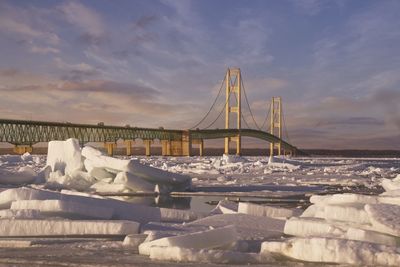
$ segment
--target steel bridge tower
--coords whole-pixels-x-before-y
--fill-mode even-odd
[[[282,104],[281,97],[272,97],[270,109],[270,132],[271,134],[276,136],[280,139],[282,139]],[[281,142],[276,143],[272,142],[270,144],[270,156],[272,157],[274,154],[274,149],[277,148],[279,157],[281,154],[281,150],[282,146]]]
[[[240,130],[241,128],[241,84],[242,86],[241,73],[240,68],[228,68],[225,79],[226,85],[226,92],[225,115],[225,129],[230,129],[230,114],[232,113],[236,114],[236,128]],[[239,155],[241,154],[241,135],[239,134],[234,137],[225,137],[225,141],[224,152],[225,154],[229,154],[229,145],[231,141],[236,142],[236,154]],[[231,97],[232,93],[236,99],[236,105],[231,105]]]

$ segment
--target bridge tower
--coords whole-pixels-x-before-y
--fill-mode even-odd
[[[230,114],[232,113],[236,114],[236,128],[240,130],[241,128],[241,83],[242,85],[241,77],[241,73],[240,68],[228,68],[225,79],[226,83],[226,93],[225,116],[225,129],[230,129]],[[234,137],[225,137],[225,141],[224,152],[225,154],[229,154],[229,145],[231,141],[236,142],[236,154],[239,155],[241,154],[241,135],[239,134]],[[231,99],[230,97],[232,93],[236,99],[236,105],[231,105]]]
[[[281,97],[272,97],[270,110],[270,133],[282,139],[282,104]],[[270,145],[270,156],[272,157],[274,154],[274,149],[277,148],[279,157],[281,154],[281,142],[277,143],[271,142]]]

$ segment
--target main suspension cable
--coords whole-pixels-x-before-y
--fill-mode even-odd
[[[261,129],[263,129],[267,122],[270,116],[271,108],[271,106],[269,106],[267,113],[267,114],[263,123],[261,127]],[[270,131],[269,127],[270,126],[267,126],[266,131],[268,132],[269,129]]]
[[[206,114],[197,124],[190,128],[191,129],[193,129],[200,125],[208,116],[214,107],[221,93],[224,83],[226,79],[226,76],[225,76],[222,82],[218,93],[213,103],[210,108]]]
[[[287,129],[285,115],[283,111],[283,108],[282,110],[282,114],[284,125],[284,130],[286,131],[284,131],[286,135],[287,141],[289,143],[291,143],[289,136],[288,130]]]
[[[262,130],[261,129],[258,125],[254,117],[250,106],[248,100],[246,92],[243,81],[242,79],[241,82],[243,89],[245,97],[246,102],[250,112],[250,114],[255,125],[258,129],[258,130]]]

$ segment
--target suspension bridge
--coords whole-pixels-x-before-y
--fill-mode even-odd
[[[118,140],[124,140],[127,155],[132,155],[132,148],[138,138],[142,140],[146,150],[146,155],[150,156],[152,144],[157,140],[161,143],[162,155],[167,156],[192,156],[192,146],[198,145],[200,157],[204,154],[204,140],[224,138],[224,154],[229,154],[230,142],[236,143],[236,154],[240,155],[242,151],[242,137],[251,137],[269,142],[270,155],[279,155],[287,153],[296,154],[297,148],[290,143],[286,128],[285,118],[283,114],[281,97],[273,97],[271,102],[266,109],[266,115],[261,126],[256,121],[248,100],[241,73],[240,68],[228,68],[215,99],[206,114],[190,129],[180,130],[157,128],[150,128],[111,126],[100,123],[96,125],[37,121],[0,119],[0,141],[12,144],[16,153],[32,152],[32,146],[37,143],[55,140],[65,140],[69,138],[77,138],[82,146],[89,142],[103,142],[108,154],[112,155]],[[223,129],[216,128],[222,119],[224,125]],[[243,112],[247,108],[247,117]],[[225,87],[225,98],[222,96]],[[222,105],[218,102],[222,98]],[[242,105],[243,98],[246,105]],[[243,123],[246,128],[241,128]],[[286,133],[286,138],[282,135]]]

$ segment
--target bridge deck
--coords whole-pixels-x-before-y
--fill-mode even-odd
[[[191,139],[213,139],[229,137],[233,137],[238,135],[252,137],[270,142],[281,143],[284,149],[295,151],[297,148],[273,135],[266,132],[250,129],[223,129],[201,130],[180,130],[156,128],[126,127],[116,126],[83,124],[52,122],[0,119],[0,142],[7,142],[16,145],[31,145],[41,142],[48,142],[54,140],[65,140],[69,138],[77,138],[81,143],[94,142],[115,142],[118,140],[133,140],[137,139],[148,140],[152,140],[157,139],[162,140],[177,141],[182,140],[182,136],[189,134]]]

